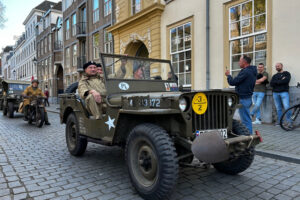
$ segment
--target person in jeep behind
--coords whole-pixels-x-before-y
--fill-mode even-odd
[[[251,61],[251,58],[245,55],[244,55],[240,57],[239,63],[241,70],[238,75],[234,78],[230,75],[230,71],[226,70],[225,74],[227,77],[228,84],[232,86],[236,86],[235,90],[239,96],[240,100],[240,104],[242,104],[242,106],[239,110],[240,117],[242,122],[248,129],[251,135],[252,133],[253,135],[252,128],[252,122],[250,114],[250,108],[252,104],[252,96],[256,80],[257,72],[257,67],[255,66],[250,65]]]

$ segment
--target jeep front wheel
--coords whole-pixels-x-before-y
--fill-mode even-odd
[[[3,115],[6,116],[7,114],[7,109],[8,111],[7,106],[3,106]]]
[[[139,194],[145,199],[153,200],[166,198],[171,192],[176,183],[178,174],[178,162],[175,148],[173,143],[166,131],[158,126],[151,124],[142,124],[137,126],[132,130],[127,139],[125,152],[125,156],[131,181]]]
[[[13,102],[8,102],[8,116],[9,118],[13,118],[14,116],[14,106]]]
[[[71,154],[75,156],[79,156],[83,154],[85,152],[87,145],[87,140],[83,138],[80,137],[79,133],[79,129],[76,117],[74,113],[72,113],[68,116],[66,124],[66,140],[68,149]]]
[[[216,170],[228,174],[235,175],[244,171],[249,168],[252,163],[254,159],[255,153],[254,147],[250,147],[250,148],[246,150],[243,154],[238,157],[228,161],[213,164]],[[237,120],[233,120],[232,129],[233,133],[237,135],[250,135],[250,134],[247,128]]]

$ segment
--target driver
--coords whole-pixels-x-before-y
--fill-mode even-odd
[[[92,61],[87,62],[89,63],[84,64],[83,69],[85,73],[84,74],[79,82],[78,87],[78,92],[81,98],[85,100],[86,107],[89,112],[90,113],[97,119],[102,119],[103,109],[104,108],[103,104],[103,100],[106,96],[106,90],[105,85],[102,78],[99,78],[99,76],[96,63]]]
[[[45,97],[45,96],[41,89],[39,88],[38,87],[39,81],[36,79],[35,79],[31,81],[31,85],[26,88],[22,94],[22,95],[24,98],[23,105],[24,103],[24,117],[26,122],[29,119],[27,118],[28,112],[30,101],[30,97],[36,96],[40,96]],[[50,125],[49,120],[48,122],[48,117],[46,109],[45,110],[45,125]]]

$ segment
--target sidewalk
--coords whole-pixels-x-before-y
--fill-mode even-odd
[[[55,113],[59,113],[60,112],[59,109],[59,104],[56,104],[52,103],[52,105],[51,103],[49,107],[46,107],[46,110],[49,112]]]
[[[269,124],[263,124],[261,125],[253,125],[253,130],[258,130],[261,134],[263,138],[263,142],[256,147],[257,154],[263,156],[286,161],[300,164],[300,129],[292,131],[287,131],[283,130],[280,126],[276,126]],[[47,111],[55,113],[59,113],[59,104],[50,104],[50,107],[46,107]]]

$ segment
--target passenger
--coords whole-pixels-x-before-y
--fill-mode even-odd
[[[30,98],[34,96],[38,97],[39,96],[46,97],[40,88],[38,88],[39,81],[36,79],[35,79],[31,81],[31,86],[28,86],[24,91],[22,94],[22,95],[24,98],[23,104],[24,106],[24,117],[26,122],[28,120],[27,116],[28,116],[29,105],[31,101]],[[52,125],[49,122],[47,112],[45,108],[45,125]]]
[[[88,63],[84,64],[83,68],[85,73],[79,82],[78,87],[78,91],[81,98],[84,99],[86,106],[87,110],[97,119],[102,119],[103,109],[103,100],[106,96],[106,90],[105,85],[103,81],[103,79],[99,79],[98,73],[97,70],[97,65],[95,62],[89,61]]]
[[[133,67],[133,75],[132,79],[144,79],[144,66],[140,63],[135,63]]]

